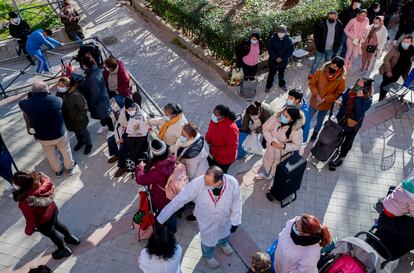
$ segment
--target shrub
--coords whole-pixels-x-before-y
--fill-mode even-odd
[[[196,42],[206,46],[211,51],[212,55],[221,60],[227,65],[232,63],[234,58],[234,46],[242,39],[250,35],[251,31],[259,31],[262,35],[265,45],[279,24],[286,24],[290,33],[294,35],[299,32],[305,40],[313,31],[313,25],[319,20],[325,16],[328,11],[333,10],[339,11],[348,6],[351,1],[345,0],[304,0],[298,5],[288,10],[271,10],[263,8],[270,0],[245,0],[243,8],[236,11],[236,15],[229,15],[221,8],[213,5],[207,0],[146,0],[157,14],[178,29],[182,30],[187,34],[197,36]],[[374,0],[370,0],[364,5],[367,5]]]

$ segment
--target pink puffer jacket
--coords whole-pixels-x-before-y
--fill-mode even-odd
[[[414,218],[414,194],[410,193],[403,189],[402,184],[401,184],[395,188],[393,192],[384,199],[383,203],[385,210],[395,216],[401,216],[409,214]]]

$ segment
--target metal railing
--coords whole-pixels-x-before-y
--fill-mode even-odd
[[[17,79],[23,75],[37,75],[26,71],[30,68],[30,64],[19,70],[12,69],[1,66],[5,64],[22,60],[26,61],[25,55],[22,55],[11,58],[0,60],[0,69],[19,73],[4,86],[0,82],[0,91],[5,98],[9,93],[21,90],[21,92],[31,86],[31,84],[27,84],[13,88],[10,88]],[[142,98],[141,107],[145,112],[154,116],[163,116],[163,111],[146,91],[133,75],[129,72],[130,77],[133,88],[133,92],[138,92]],[[58,47],[52,50],[43,50],[47,61],[49,64],[49,56],[51,55],[60,57],[60,62],[63,63],[67,61],[71,62],[77,55],[60,53],[66,49],[74,49],[73,46],[78,44],[78,42],[69,42],[60,47]],[[82,41],[85,44],[90,42],[94,42],[100,47],[103,59],[107,58],[111,55],[116,58],[116,55],[97,37],[90,37],[92,38],[87,38]],[[44,80],[47,81],[55,80],[60,77],[62,70],[62,69],[49,76],[44,76]]]

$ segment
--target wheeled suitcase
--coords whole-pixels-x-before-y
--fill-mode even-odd
[[[254,76],[252,77],[245,77],[240,87],[240,96],[241,96],[247,99],[251,99],[255,98],[258,81]]]
[[[295,152],[282,156],[282,159],[287,156],[292,155],[290,157],[284,160],[277,165],[276,172],[273,184],[270,191],[272,195],[276,200],[280,201],[282,207],[284,207],[296,200],[296,193],[300,188],[303,176],[307,165],[307,161],[299,155],[299,151],[295,151]],[[294,195],[292,199],[286,203],[283,202],[291,195]]]

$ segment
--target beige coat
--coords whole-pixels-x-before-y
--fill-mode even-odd
[[[263,159],[263,167],[266,173],[274,176],[275,174],[277,165],[280,163],[282,156],[290,152],[299,150],[303,142],[303,138],[302,127],[305,123],[305,118],[304,114],[300,111],[301,117],[293,126],[289,139],[287,139],[286,134],[289,126],[282,127],[279,121],[279,117],[281,113],[281,111],[268,119],[266,123],[263,126],[263,134],[266,140],[266,145],[267,145]],[[270,144],[274,141],[287,144],[284,149],[279,149],[275,148]]]
[[[184,115],[185,114],[182,114],[182,118],[177,122],[176,123],[169,126],[166,133],[166,137],[164,141],[166,144],[170,146],[170,151],[175,151],[175,145],[177,141],[181,135],[183,126],[187,123],[187,121]],[[149,120],[150,127],[151,126],[161,126],[165,121],[163,117],[159,117],[161,118],[157,118]]]

